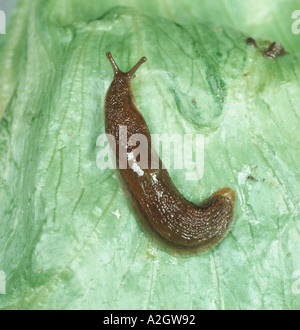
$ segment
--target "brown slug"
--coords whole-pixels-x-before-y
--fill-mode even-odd
[[[130,198],[133,207],[138,213],[143,225],[152,231],[162,240],[175,248],[200,251],[204,252],[218,243],[225,237],[232,225],[235,213],[235,192],[230,188],[222,188],[197,205],[189,201],[183,197],[173,183],[167,171],[152,146],[150,132],[144,119],[136,106],[131,84],[137,70],[147,59],[143,56],[134,67],[127,72],[121,72],[109,51],[106,55],[114,71],[114,78],[106,94],[104,105],[106,134],[113,137],[116,143],[115,154],[120,175]],[[141,134],[147,138],[147,148],[141,149],[146,155],[146,165],[142,168],[136,165],[137,161],[134,151],[136,147],[127,141],[136,134]],[[153,166],[152,160],[157,158],[158,166]],[[126,137],[122,132],[128,133]],[[121,162],[122,156],[125,164]],[[126,126],[127,132],[123,131]]]

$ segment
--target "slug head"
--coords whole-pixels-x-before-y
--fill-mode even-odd
[[[114,72],[114,79],[126,79],[131,80],[135,78],[136,77],[135,73],[141,65],[147,61],[147,59],[146,57],[142,57],[128,72],[124,72],[120,70],[118,66],[114,60],[110,52],[107,52],[106,55],[108,59],[112,66],[112,68]]]

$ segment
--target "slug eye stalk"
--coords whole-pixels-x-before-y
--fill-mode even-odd
[[[127,75],[128,77],[132,79],[136,77],[135,74],[141,65],[147,61],[147,59],[146,57],[142,57],[136,64],[136,65],[131,68],[128,72],[122,72],[114,60],[110,52],[107,52],[106,55],[109,61],[110,62],[114,72],[115,77],[116,76],[119,74]]]

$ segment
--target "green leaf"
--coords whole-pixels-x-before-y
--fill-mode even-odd
[[[299,37],[291,33],[291,14],[297,7],[297,1],[213,1],[136,1],[56,0],[50,1],[20,0],[5,35],[0,36],[0,113],[3,117],[0,124],[0,270],[6,274],[6,294],[0,295],[0,308],[5,309],[272,309],[296,309],[300,307],[300,296],[294,288],[296,279],[292,275],[300,269],[299,224],[300,202],[299,185],[299,126],[300,122],[299,65]],[[141,230],[112,170],[97,169],[96,158],[100,148],[96,146],[97,137],[104,132],[103,105],[106,91],[112,79],[111,68],[105,56],[105,51],[111,51],[121,69],[128,70],[143,54],[149,59],[139,71],[133,85],[137,104],[152,133],[205,134],[205,165],[203,178],[199,181],[185,181],[186,170],[170,170],[171,176],[178,188],[188,199],[197,202],[223,186],[233,187],[237,194],[236,220],[232,230],[222,243],[205,254],[183,257],[165,251]],[[272,61],[244,41],[248,37],[281,42],[289,53]],[[118,209],[120,218],[113,213]]]

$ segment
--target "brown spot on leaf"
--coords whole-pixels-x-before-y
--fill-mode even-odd
[[[289,53],[287,52],[286,52],[281,43],[276,42],[270,43],[269,41],[265,41],[265,44],[269,47],[266,49],[262,49],[258,47],[256,42],[252,37],[251,39],[250,37],[246,39],[246,43],[256,48],[258,48],[262,55],[270,59],[274,59],[278,57]]]
[[[249,38],[246,39],[246,43],[249,45],[254,46],[252,47],[258,48],[258,47],[255,40],[254,39],[249,37]]]
[[[263,51],[264,56],[269,57],[267,58],[273,59],[283,55],[287,54],[287,53],[283,47],[281,43],[273,42],[269,47],[267,50]]]
[[[251,175],[248,175],[247,178],[247,180],[252,181],[259,181]]]

